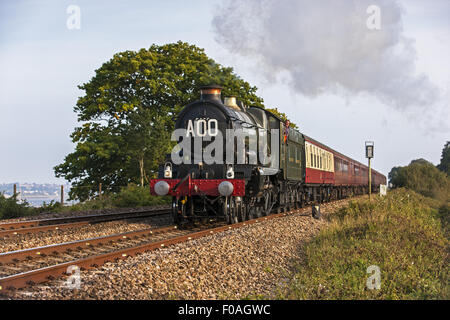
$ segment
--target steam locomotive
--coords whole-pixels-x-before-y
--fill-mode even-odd
[[[166,156],[166,162],[159,167],[158,178],[150,180],[150,191],[152,195],[172,196],[172,213],[176,223],[212,219],[224,219],[230,224],[268,215],[273,212],[281,212],[312,204],[318,204],[335,199],[339,199],[368,192],[368,167],[295,130],[274,114],[260,107],[248,107],[234,97],[227,97],[222,102],[220,86],[213,85],[200,88],[200,99],[186,106],[179,114],[175,124],[175,134],[171,137],[179,143],[171,154]],[[386,177],[375,170],[371,170],[372,191],[377,192],[381,184],[386,184]]]

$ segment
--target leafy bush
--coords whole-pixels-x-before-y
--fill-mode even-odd
[[[103,194],[102,199],[97,198],[72,205],[73,206],[62,207],[58,202],[54,204],[50,204],[46,207],[50,210],[47,211],[57,212],[62,211],[84,211],[106,209],[121,207],[136,207],[145,206],[162,205],[170,203],[171,199],[170,197],[164,197],[152,196],[150,193],[149,187],[141,187],[134,184],[131,184],[126,187],[122,188],[119,193]]]
[[[152,196],[148,187],[142,187],[132,184],[122,189],[120,193],[116,194],[111,197],[111,200],[114,206],[119,207],[133,207],[146,206],[159,205],[166,204],[170,202],[170,197],[164,197]]]
[[[32,208],[35,213],[52,212],[61,212],[63,207],[60,202],[52,200],[47,204],[48,203],[44,202],[43,203],[40,207]]]
[[[101,199],[94,199],[68,206],[62,206],[60,202],[55,202],[45,203],[40,207],[35,208],[30,206],[26,201],[18,202],[12,198],[7,198],[0,192],[0,219],[7,219],[28,216],[41,213],[50,213],[72,211],[85,211],[107,209],[122,207],[137,207],[169,204],[171,201],[171,197],[160,197],[150,195],[149,187],[141,187],[131,183],[129,186],[122,188],[120,192],[115,194],[104,194]]]
[[[0,193],[0,219],[5,219],[16,218],[30,215],[34,213],[32,209],[26,201],[18,202],[14,197],[6,198],[3,193]]]
[[[413,160],[408,166],[402,167],[394,167],[389,174],[389,178],[394,188],[405,187],[421,194],[427,197],[431,197],[443,201],[448,201],[450,198],[450,177],[438,169],[431,163],[423,159],[419,159],[417,160]]]
[[[302,259],[297,265],[295,275],[287,289],[281,291],[280,298],[295,299],[450,299],[448,283],[449,269],[447,261],[448,257],[448,239],[441,215],[446,212],[448,218],[448,207],[442,207],[439,201],[424,197],[412,191],[401,188],[390,192],[386,197],[380,198],[370,203],[366,200],[353,201],[345,208],[329,217],[330,223],[319,235],[305,246],[300,248]],[[372,265],[378,266],[381,271],[381,290],[366,289],[367,268]]]

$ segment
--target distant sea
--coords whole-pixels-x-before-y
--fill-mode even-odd
[[[43,205],[44,201],[47,205],[48,204],[53,200],[55,202],[59,202],[60,200],[59,196],[57,197],[23,197],[19,198],[19,202],[22,199],[26,200],[30,205],[31,206],[35,207],[39,207]],[[73,204],[77,202],[74,201],[70,201],[66,199],[65,200],[65,205]]]

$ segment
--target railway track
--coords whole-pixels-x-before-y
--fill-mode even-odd
[[[170,226],[161,228],[149,229],[151,228],[141,230],[75,241],[9,252],[0,254],[0,278],[18,273],[24,272],[70,261],[77,260],[92,256],[140,245],[186,233],[188,231],[180,230],[175,226]]]
[[[137,219],[146,217],[159,216],[165,215],[170,213],[170,208],[159,208],[152,210],[145,210],[129,212],[110,213],[106,214],[90,215],[70,217],[57,218],[25,221],[5,223],[0,223],[0,238],[13,236],[19,234],[36,233],[44,231],[65,229],[96,223],[129,219]]]
[[[13,289],[21,288],[55,279],[68,274],[68,268],[75,266],[81,270],[97,268],[107,262],[111,262],[141,253],[163,248],[179,243],[238,228],[287,215],[289,213],[279,213],[230,225],[223,225],[203,226],[182,230],[173,226],[155,229],[149,229],[67,243],[4,253],[0,255],[0,293]]]

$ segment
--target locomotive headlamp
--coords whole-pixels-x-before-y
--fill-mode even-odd
[[[165,166],[164,173],[164,177],[167,178],[172,178],[172,167],[171,163],[166,163]]]
[[[234,188],[233,184],[228,181],[224,181],[220,183],[218,187],[218,190],[221,195],[224,196],[228,197],[229,196],[233,193],[234,189]]]
[[[168,194],[170,188],[169,184],[165,181],[160,181],[155,184],[154,189],[155,193],[160,196],[164,196]]]

